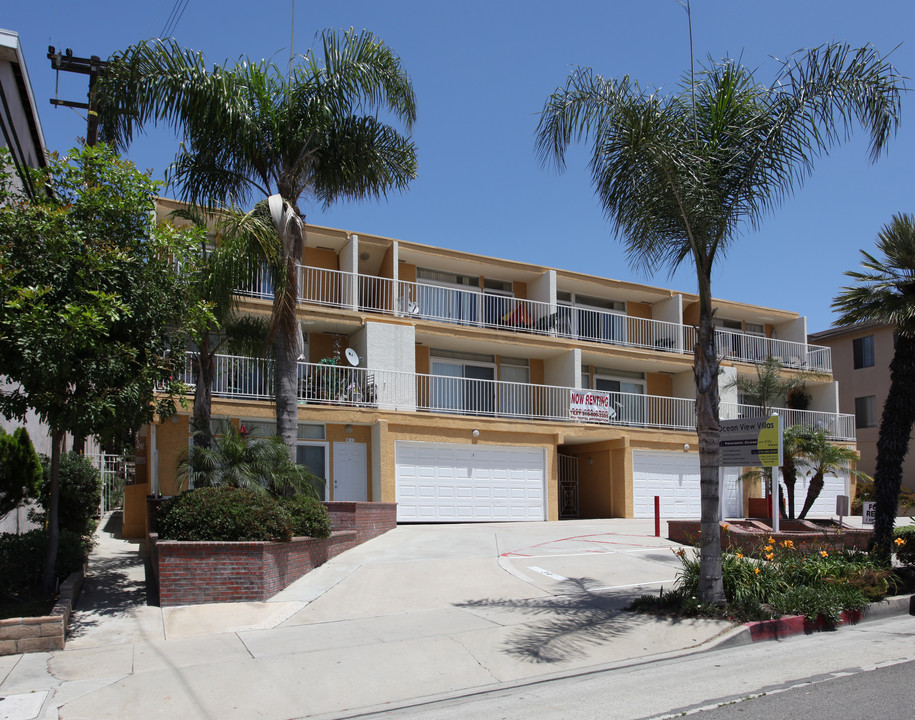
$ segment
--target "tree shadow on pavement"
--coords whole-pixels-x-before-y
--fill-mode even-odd
[[[592,578],[568,578],[562,582],[562,594],[536,598],[514,599],[484,599],[455,604],[465,609],[502,608],[542,618],[542,620],[520,626],[513,631],[507,641],[507,653],[521,659],[537,663],[554,663],[585,656],[587,648],[604,644],[624,634],[637,624],[638,615],[624,610],[637,594],[603,595],[587,590],[597,584]]]
[[[144,559],[139,555],[136,543],[124,544],[123,549],[102,551],[98,548],[90,554],[89,568],[69,626],[68,637],[79,637],[91,629],[100,625],[107,619],[128,614],[134,609],[149,604],[149,594]],[[99,532],[108,533],[117,539],[121,538],[121,512],[114,512],[106,520]]]

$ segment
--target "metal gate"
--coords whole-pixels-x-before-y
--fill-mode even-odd
[[[578,467],[578,458],[574,456],[558,454],[559,466],[559,515],[560,519],[571,519],[579,517]]]
[[[105,453],[86,454],[99,471],[102,484],[101,502],[99,510],[102,515],[120,506],[123,496],[125,481],[122,470],[124,466],[121,455]]]

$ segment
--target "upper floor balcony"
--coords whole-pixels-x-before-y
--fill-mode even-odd
[[[407,317],[459,325],[565,338],[580,341],[691,355],[697,339],[695,327],[680,323],[636,317],[617,310],[607,310],[561,302],[546,302],[521,298],[480,288],[461,289],[431,282],[400,280],[306,266],[298,266],[299,302],[364,312]],[[785,367],[828,373],[832,370],[830,348],[716,327],[716,344],[721,357],[737,362],[760,363],[770,356],[777,357]],[[268,273],[258,271],[240,293],[251,297],[273,298],[273,285]]]
[[[442,413],[461,415],[691,431],[695,431],[695,399],[624,392],[612,392],[556,386],[394,371],[301,362],[299,366],[298,400],[304,404],[361,407],[383,410]],[[241,399],[270,400],[274,397],[273,361],[234,356],[218,355],[212,391],[214,396]],[[855,441],[854,415],[775,408],[787,425],[800,424],[823,429],[834,440]],[[759,417],[764,413],[761,407],[721,403],[721,418]],[[192,353],[188,353],[183,382],[193,386]]]

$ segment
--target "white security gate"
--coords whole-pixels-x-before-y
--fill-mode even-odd
[[[633,478],[634,518],[654,517],[654,497],[659,495],[661,519],[684,518],[699,519],[701,515],[701,499],[699,457],[697,453],[649,451],[637,451],[633,452]],[[722,478],[720,493],[722,508],[722,517],[739,517],[743,515],[742,494],[738,468],[723,468],[721,472]]]
[[[397,521],[420,522],[536,521],[545,519],[545,459],[543,449],[485,446],[450,443],[429,443],[398,441],[395,446]]]

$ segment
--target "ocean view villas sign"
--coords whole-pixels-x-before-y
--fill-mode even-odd
[[[783,460],[783,451],[781,427],[781,421],[778,415],[772,415],[767,418],[755,418],[735,420],[722,420],[719,444],[720,456],[719,465],[725,467],[781,467]]]
[[[589,390],[572,390],[570,401],[570,419],[591,422],[609,422],[616,414],[611,404],[609,393]]]

